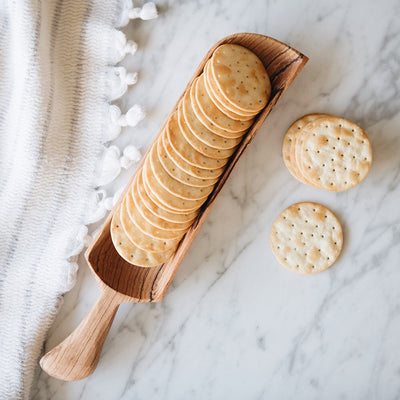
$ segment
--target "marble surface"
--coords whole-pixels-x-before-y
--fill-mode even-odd
[[[310,57],[310,61],[281,99],[238,164],[191,248],[162,303],[121,306],[106,343],[97,371],[85,381],[69,383],[60,382],[41,373],[33,388],[33,398],[58,400],[117,399],[400,399],[400,91],[400,3],[396,1],[254,1],[245,2],[159,1],[160,18],[154,21],[134,21],[126,30],[129,37],[138,41],[141,51],[123,62],[129,69],[140,71],[140,80],[121,101],[123,109],[139,101],[150,111],[147,118],[139,127],[126,129],[119,139],[121,145],[132,142],[146,149],[208,48],[221,37],[235,32],[248,31],[266,34],[288,43]],[[331,193],[305,186],[292,178],[281,160],[281,142],[286,129],[297,117],[310,112],[328,112],[354,120],[366,130],[373,144],[374,162],[367,179],[349,192]],[[341,257],[331,269],[314,276],[298,276],[282,268],[274,258],[269,247],[269,229],[278,213],[292,203],[307,200],[320,202],[333,210],[343,223],[345,243]],[[71,333],[97,298],[99,290],[82,258],[77,285],[65,298],[65,302],[46,342],[47,351]]]

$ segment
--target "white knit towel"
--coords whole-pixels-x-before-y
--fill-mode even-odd
[[[34,374],[47,332],[55,317],[63,294],[71,288],[74,283],[77,266],[70,258],[80,252],[89,238],[84,224],[102,218],[114,202],[100,190],[94,191],[95,187],[114,178],[122,168],[127,168],[138,161],[140,154],[132,145],[123,151],[111,146],[105,150],[104,144],[116,137],[124,126],[137,124],[144,116],[143,109],[137,104],[125,113],[114,106],[110,107],[110,101],[122,95],[137,78],[137,74],[115,65],[127,54],[134,54],[138,45],[115,28],[124,25],[134,18],[150,19],[156,16],[155,6],[151,3],[135,9],[130,0],[16,0],[2,2],[0,13],[0,262],[0,399],[29,399]],[[99,175],[95,175],[99,160],[104,160]],[[93,203],[95,210],[88,213],[86,208]]]

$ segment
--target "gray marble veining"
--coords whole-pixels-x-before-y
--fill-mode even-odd
[[[160,19],[153,21],[131,23],[125,32],[139,43],[139,53],[123,62],[131,69],[140,71],[140,80],[120,102],[124,109],[139,101],[148,108],[148,117],[137,128],[127,128],[117,142],[122,146],[131,142],[147,148],[207,49],[223,36],[236,32],[247,31],[266,34],[288,43],[310,57],[310,61],[277,105],[240,161],[184,261],[163,302],[158,304],[122,305],[105,345],[98,369],[92,376],[82,382],[64,383],[41,374],[34,390],[34,399],[175,399],[400,399],[400,391],[400,98],[400,3],[396,1],[254,1],[245,2],[217,1],[159,2]],[[373,144],[374,162],[367,179],[357,187],[344,193],[329,193],[300,184],[290,176],[282,161],[281,144],[286,129],[294,119],[308,112],[327,112],[355,120],[366,130]],[[278,213],[292,203],[304,200],[320,202],[333,210],[343,223],[345,246],[338,262],[326,272],[313,276],[296,276],[278,265],[269,248],[269,229]],[[77,286],[65,298],[65,303],[46,343],[46,349],[52,348],[76,326],[99,294],[96,284],[82,258]]]

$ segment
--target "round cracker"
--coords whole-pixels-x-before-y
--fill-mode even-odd
[[[227,131],[212,123],[206,116],[199,105],[196,98],[195,93],[196,82],[198,78],[197,77],[189,90],[192,108],[197,119],[209,130],[221,136],[228,138],[235,138],[242,137],[247,131],[235,132],[231,132]]]
[[[197,138],[190,129],[187,124],[184,118],[183,111],[183,100],[179,105],[177,113],[178,115],[178,123],[182,133],[185,138],[190,145],[196,150],[202,154],[208,157],[218,159],[222,159],[229,158],[237,148],[223,149],[218,149],[207,145]],[[185,97],[190,95],[187,91]]]
[[[279,262],[285,267],[294,272],[308,274],[320,272],[330,267],[337,259],[341,251],[343,244],[343,233],[340,223],[334,214],[328,209],[320,204],[308,202],[294,204],[283,211],[274,222],[271,231],[270,240],[272,251]]]
[[[227,138],[219,135],[211,131],[204,126],[199,120],[196,116],[193,110],[191,103],[190,95],[190,91],[187,91],[182,101],[183,109],[183,115],[186,122],[189,128],[197,138],[207,145],[219,149],[230,149],[237,146],[242,140],[242,134],[238,137],[234,138]]]
[[[183,230],[190,226],[195,218],[197,217],[198,212],[193,212],[184,214],[171,212],[159,207],[149,196],[146,190],[142,175],[142,169],[137,174],[137,179],[136,184],[132,188],[132,194],[134,197],[138,194],[145,207],[142,214],[146,219],[157,227],[164,229],[172,229]]]
[[[244,121],[236,120],[229,117],[220,110],[212,101],[206,90],[204,79],[204,74],[201,74],[200,77],[195,80],[193,84],[194,86],[194,92],[197,103],[201,110],[203,115],[207,118],[210,123],[226,131],[231,132],[240,132],[249,128],[253,124],[253,119],[248,120]]]
[[[195,177],[189,174],[179,167],[170,157],[165,148],[165,137],[163,134],[158,141],[157,150],[159,159],[165,169],[172,177],[181,182],[191,186],[202,187],[213,185],[218,181],[218,178],[211,179],[207,179]]]
[[[231,104],[240,110],[257,113],[263,109],[268,102],[271,92],[271,84],[267,73],[263,64],[256,54],[242,46],[234,44],[226,44],[219,46],[214,52],[210,64],[210,70],[217,86],[227,102]]]
[[[372,163],[372,151],[371,144],[367,135],[359,126],[351,121],[342,118],[334,117],[325,117],[309,123],[303,129],[306,135],[303,141],[300,152],[301,158],[301,164],[300,169],[308,181],[314,182],[318,182],[318,186],[331,191],[345,191],[359,184],[367,175]]]
[[[283,160],[285,165],[289,171],[296,179],[301,180],[299,176],[299,172],[297,167],[297,163],[291,158],[291,146],[295,144],[295,140],[301,133],[302,128],[307,124],[317,119],[322,117],[329,116],[328,114],[323,114],[315,113],[313,114],[308,114],[298,119],[290,126],[285,135],[283,140],[282,147],[282,152]]]
[[[227,101],[224,96],[219,89],[215,81],[212,73],[209,67],[208,69],[209,72],[205,74],[208,84],[212,91],[214,96],[227,108],[233,112],[239,114],[243,113],[246,116],[250,114],[254,116],[257,114],[254,112],[250,113],[244,111],[237,108],[232,104]]]
[[[157,148],[159,145],[159,141],[157,141],[149,152],[148,157],[151,167],[154,176],[160,185],[166,190],[173,195],[185,200],[193,200],[202,199],[206,197],[210,194],[213,189],[213,185],[205,187],[200,187],[190,186],[183,183],[173,178],[166,170],[163,166],[159,159],[158,154]]]
[[[168,155],[173,162],[180,168],[189,174],[195,177],[203,179],[213,179],[217,178],[224,172],[225,168],[224,166],[216,169],[204,169],[193,165],[189,163],[173,148],[165,131],[164,131],[161,137],[164,147]]]
[[[157,239],[145,233],[140,230],[135,222],[130,217],[126,207],[126,198],[123,200],[119,209],[120,217],[120,221],[125,232],[130,241],[136,246],[141,249],[150,252],[163,252],[176,247],[179,242],[183,236],[184,232],[180,231],[182,233],[179,237],[171,239]]]
[[[144,233],[156,239],[174,239],[180,237],[182,237],[186,230],[169,230],[161,229],[155,226],[146,219],[139,210],[140,205],[140,201],[138,197],[133,198],[131,191],[126,194],[124,202],[125,202],[125,208],[134,224]],[[135,185],[135,181],[133,184]]]
[[[204,70],[204,81],[206,90],[209,96],[212,101],[218,108],[222,112],[232,119],[235,119],[245,121],[252,119],[256,115],[252,112],[250,113],[240,112],[235,112],[229,109],[224,103],[220,101],[210,82],[209,77],[210,73],[209,69],[210,65],[210,59],[206,64]]]
[[[172,212],[185,214],[196,210],[203,204],[207,197],[202,199],[192,200],[183,199],[174,195],[168,191],[162,186],[160,184],[154,175],[155,174],[147,157],[143,165],[143,181],[147,192],[151,199],[160,207]]]
[[[168,122],[166,131],[170,143],[174,150],[182,156],[188,163],[201,168],[214,170],[219,168],[225,166],[229,159],[230,158],[220,159],[216,159],[208,157],[195,150],[185,138],[182,133],[179,126],[178,121],[178,117],[176,112],[173,112]]]
[[[318,184],[318,179],[314,182],[310,180],[307,176],[304,175],[301,163],[301,149],[304,141],[307,134],[304,130],[301,130],[298,135],[295,136],[291,147],[291,153],[292,167],[293,171],[297,174],[297,178],[303,183],[311,186],[317,188],[322,188]]]
[[[148,252],[141,249],[136,246],[131,242],[123,229],[119,214],[119,209],[117,209],[113,216],[110,227],[110,231],[113,244],[119,255],[129,263],[141,267],[154,267],[159,266],[168,261],[175,252],[176,248],[172,248],[164,252]]]

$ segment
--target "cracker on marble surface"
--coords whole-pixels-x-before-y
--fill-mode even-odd
[[[334,214],[328,209],[320,204],[309,202],[300,202],[292,205],[283,211],[276,219],[271,229],[270,240],[272,251],[279,262],[288,269],[294,272],[308,274],[318,273],[330,267],[337,259],[341,251],[343,244],[343,235],[340,223]]]
[[[322,117],[327,116],[329,114],[314,113],[312,114],[308,114],[298,119],[290,126],[285,135],[283,140],[282,147],[282,154],[285,165],[291,174],[297,179],[301,180],[299,176],[299,172],[297,169],[297,165],[295,161],[291,157],[291,150],[292,146],[295,146],[295,141],[301,132],[303,127],[310,122]]]
[[[372,160],[372,151],[371,144],[365,132],[356,124],[343,118],[331,117],[327,117],[308,123],[303,129],[304,140],[301,147],[300,168],[306,179],[314,182],[318,182],[318,186],[331,191],[342,191],[347,190],[359,184],[366,176],[371,166]]]

